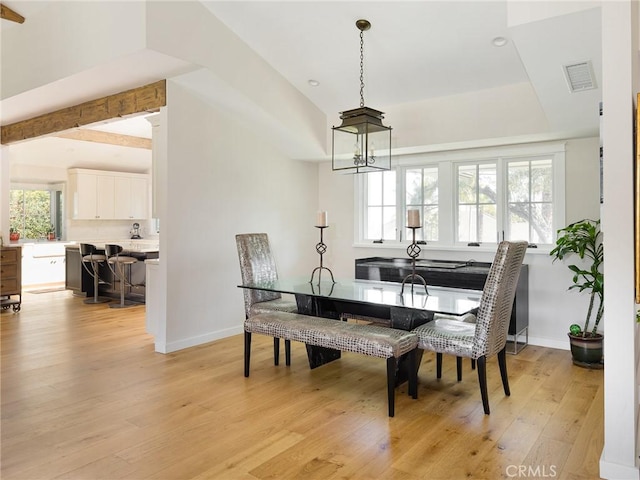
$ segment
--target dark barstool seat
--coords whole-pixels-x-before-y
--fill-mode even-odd
[[[96,304],[110,302],[112,299],[105,297],[100,297],[98,293],[100,281],[99,270],[101,264],[106,264],[107,259],[106,255],[97,253],[97,249],[93,244],[80,243],[80,249],[81,257],[83,266],[86,270],[94,279],[94,294],[92,298],[88,298],[84,300],[84,303],[89,304]],[[91,265],[91,269],[88,268],[87,264]]]
[[[127,265],[130,273],[131,265],[138,262],[138,261],[135,257],[119,255],[124,250],[120,245],[110,244],[105,244],[105,252],[108,259],[107,261],[110,268],[114,275],[114,278],[117,277],[120,283],[120,303],[112,303],[108,306],[112,308],[123,308],[138,305],[138,304],[125,299],[125,286],[127,285],[132,286],[127,280],[126,269]]]

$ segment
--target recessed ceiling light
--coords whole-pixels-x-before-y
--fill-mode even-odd
[[[497,47],[501,47],[506,45],[508,41],[505,37],[499,36],[497,37],[495,37],[492,41],[493,45]]]
[[[309,79],[311,80],[308,80],[308,84],[313,87],[319,86],[319,81],[313,79]]]

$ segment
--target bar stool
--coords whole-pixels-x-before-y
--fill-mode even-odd
[[[88,298],[84,300],[84,303],[89,304],[96,304],[110,302],[112,299],[105,297],[100,297],[98,294],[100,280],[99,274],[100,264],[106,264],[107,259],[106,255],[96,253],[98,250],[94,245],[90,244],[80,243],[80,249],[82,264],[86,271],[93,277],[94,289],[94,293],[93,298]],[[91,264],[91,269],[86,265]]]
[[[134,257],[119,255],[124,250],[120,245],[110,244],[105,244],[105,252],[108,259],[108,264],[115,278],[117,277],[120,283],[120,303],[112,303],[108,306],[111,308],[124,308],[137,305],[136,303],[124,299],[126,285],[131,286],[130,282],[127,281],[126,268],[128,266],[129,274],[131,270],[131,265],[139,261]]]

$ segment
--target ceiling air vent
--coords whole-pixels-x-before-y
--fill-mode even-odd
[[[590,61],[582,62],[563,66],[563,70],[571,93],[573,93],[596,88],[596,84],[593,71],[592,65]]]

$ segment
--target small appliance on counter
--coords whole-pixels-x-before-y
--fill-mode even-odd
[[[133,223],[132,230],[130,231],[131,235],[130,239],[142,239],[139,232],[140,228],[140,227],[139,223],[135,222],[137,223]]]

